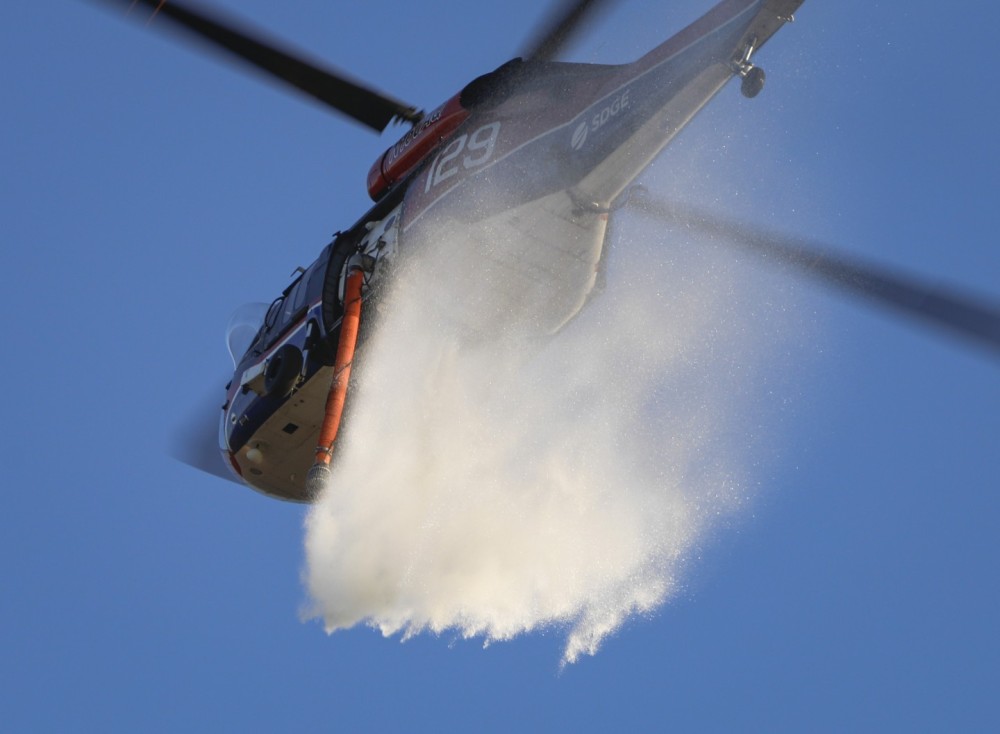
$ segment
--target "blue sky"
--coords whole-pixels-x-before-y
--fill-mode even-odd
[[[0,115],[5,369],[5,510],[1,515],[0,718],[11,731],[266,730],[322,727],[355,730],[663,729],[718,731],[991,730],[997,727],[1000,524],[1000,391],[997,356],[897,321],[806,285],[771,285],[791,289],[799,338],[776,358],[776,378],[757,399],[778,415],[756,463],[751,508],[723,522],[690,560],[682,593],[651,616],[631,621],[596,654],[559,673],[563,635],[558,629],[495,645],[423,635],[402,644],[363,627],[327,637],[317,623],[301,623],[304,510],[193,472],[169,459],[164,446],[173,426],[227,374],[223,327],[237,305],[269,299],[367,204],[363,177],[393,136],[377,137],[164,37],[80,1],[5,4],[0,29],[5,113]],[[741,218],[838,244],[845,250],[1000,299],[997,112],[992,54],[1000,10],[980,3],[949,13],[937,3],[808,2],[760,56],[769,86],[751,103],[729,86],[657,163],[647,180]],[[452,0],[398,7],[228,0],[224,6],[398,96],[428,109],[514,54],[542,12],[524,0],[475,8]],[[711,3],[628,1],[567,52],[573,60],[617,62],[636,56],[701,14]]]

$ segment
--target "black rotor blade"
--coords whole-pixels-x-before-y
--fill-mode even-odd
[[[226,466],[219,447],[219,423],[222,417],[221,401],[225,398],[221,389],[217,394],[205,399],[185,417],[181,425],[177,426],[169,437],[168,452],[171,457],[202,471],[238,484],[241,483]]]
[[[215,48],[225,50],[278,80],[299,90],[368,127],[380,132],[394,119],[414,122],[420,120],[420,114],[415,108],[347,79],[344,75],[320,66],[265,39],[262,34],[238,29],[233,22],[214,17],[183,3],[172,0],[101,0],[131,10],[137,6],[143,6],[150,10],[149,20],[167,18],[181,28],[210,42]]]
[[[612,0],[568,0],[554,13],[547,23],[538,30],[531,42],[526,45],[521,55],[527,60],[548,60],[555,57],[576,32],[580,30],[599,8],[609,5]]]
[[[824,253],[829,249],[823,245],[722,219],[693,207],[654,200],[642,193],[626,201],[625,205],[654,218],[722,238],[735,245],[754,252],[763,259],[794,267],[799,271],[850,293],[893,308],[912,317],[932,323],[1000,351],[1000,307],[982,302],[971,296],[947,290],[866,263]]]

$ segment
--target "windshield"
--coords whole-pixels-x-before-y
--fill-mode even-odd
[[[252,303],[239,307],[229,319],[226,334],[227,345],[235,368],[253,342],[262,325],[269,306],[264,303]]]

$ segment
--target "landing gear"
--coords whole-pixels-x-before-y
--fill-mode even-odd
[[[301,351],[293,345],[287,344],[276,351],[268,361],[266,367],[264,375],[264,389],[262,395],[274,394],[283,397],[289,394],[297,383],[303,364],[303,356]]]
[[[761,92],[764,86],[766,76],[764,70],[751,63],[750,59],[758,44],[758,39],[751,36],[741,55],[732,62],[733,70],[742,77],[741,92],[746,98],[754,98]]]

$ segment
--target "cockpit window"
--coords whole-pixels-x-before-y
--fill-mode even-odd
[[[285,298],[283,295],[274,300],[268,309],[264,321],[264,328],[265,332],[269,332],[275,329],[281,321],[281,317],[282,309]]]
[[[299,278],[287,293],[284,298],[282,314],[282,320],[283,324],[287,324],[291,322],[298,310],[297,301],[302,300],[303,291],[304,291],[302,278]]]
[[[308,306],[309,283],[312,273],[315,269],[315,264],[303,275],[297,290],[294,309],[298,311]]]
[[[310,293],[315,293],[317,298],[322,292],[322,281],[330,251],[329,245],[314,262],[283,293],[270,304],[252,304],[239,310],[230,321],[232,335],[229,339],[231,353],[235,362],[239,362],[248,350],[259,355],[296,321],[302,317],[309,305]],[[239,328],[232,326],[238,322]]]

